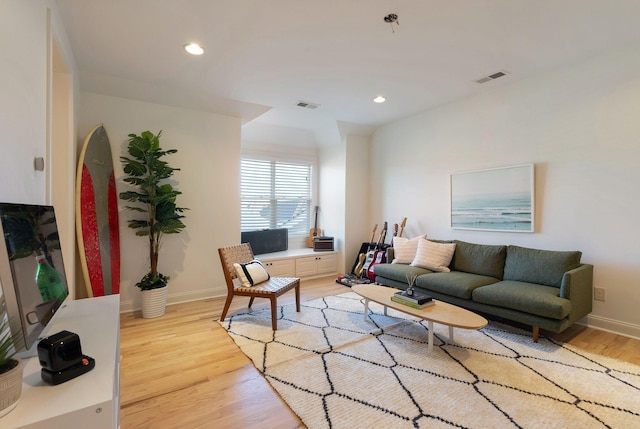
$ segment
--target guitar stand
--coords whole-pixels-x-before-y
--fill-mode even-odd
[[[336,283],[338,283],[350,287],[354,285],[361,284],[369,284],[373,282],[365,275],[357,276],[352,273],[341,276],[336,279]]]

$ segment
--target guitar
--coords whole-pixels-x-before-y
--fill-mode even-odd
[[[360,276],[362,272],[367,256],[371,251],[371,246],[375,238],[375,234],[378,226],[376,223],[372,231],[372,235],[370,240],[368,244],[367,251],[364,253],[360,253],[358,257],[358,261],[353,271],[356,276]],[[373,254],[371,253],[371,258],[373,258]]]
[[[398,224],[394,224],[394,233],[393,237],[402,237],[403,232],[406,225],[407,219],[407,217],[403,217],[400,224],[400,230],[398,234]],[[393,239],[392,237],[391,245],[393,246]]]
[[[400,224],[396,223],[394,225],[394,230],[392,238],[391,243],[393,246],[393,242],[394,238],[398,236],[398,231],[399,225]]]
[[[318,212],[319,206],[315,206],[315,219],[314,228],[311,228],[309,233],[309,237],[307,239],[307,245],[309,248],[313,248],[313,239],[316,237],[321,235],[321,232],[319,228],[318,230]]]
[[[368,270],[370,266],[374,261],[381,244],[382,244],[382,237],[385,231],[381,231],[378,242],[375,245],[373,249],[368,251],[363,266],[362,270],[360,274],[363,277],[368,277]],[[386,221],[384,227],[386,229]]]
[[[397,236],[402,237],[403,232],[406,225],[407,219],[407,217],[403,217],[402,221],[401,222],[399,235]]]
[[[387,230],[387,222],[385,221],[376,247],[377,249],[374,253],[373,261],[369,265],[366,272],[367,276],[371,281],[375,281],[375,276],[374,269],[375,265],[386,262],[386,249],[383,248],[383,245],[386,238]]]

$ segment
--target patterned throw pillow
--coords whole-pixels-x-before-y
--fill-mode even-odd
[[[269,280],[270,276],[268,272],[259,260],[253,260],[243,264],[234,263],[234,267],[238,278],[244,287],[254,286],[265,281]]]
[[[426,240],[420,240],[415,258],[410,265],[440,272],[450,272],[449,266],[455,250],[455,243],[437,243],[432,241]]]
[[[419,241],[425,238],[425,234],[409,239],[404,237],[394,237],[393,242],[394,258],[391,263],[410,264],[414,260],[418,247]]]

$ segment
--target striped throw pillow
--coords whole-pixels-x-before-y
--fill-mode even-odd
[[[448,266],[451,262],[455,249],[455,243],[438,243],[427,240],[420,240],[418,246],[415,258],[410,265],[440,272],[450,272]]]
[[[409,239],[404,237],[393,237],[394,260],[390,263],[410,264],[414,260],[418,247],[419,241],[425,238],[425,234]]]

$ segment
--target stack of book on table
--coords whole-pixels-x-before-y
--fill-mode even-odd
[[[414,291],[412,295],[408,295],[406,291],[400,291],[391,296],[391,300],[398,303],[412,307],[412,308],[421,309],[435,304],[435,302],[431,296],[426,294]]]

